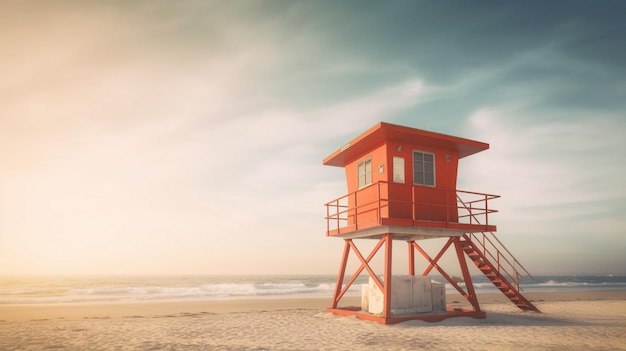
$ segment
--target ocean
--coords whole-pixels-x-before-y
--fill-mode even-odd
[[[215,275],[210,276],[48,276],[0,277],[0,304],[35,304],[50,303],[57,304],[91,302],[113,302],[158,301],[196,299],[278,298],[282,297],[297,298],[323,297],[331,299],[335,287],[336,275]],[[521,282],[521,288],[525,291],[550,291],[554,292],[602,290],[626,290],[626,276],[539,276],[532,280],[524,277]],[[483,276],[477,276],[473,278],[476,293],[499,291]],[[351,295],[360,295],[360,284],[367,282],[367,275],[362,274],[346,294]],[[456,291],[450,284],[446,284],[448,292]],[[444,281],[441,277],[431,276],[435,280]]]

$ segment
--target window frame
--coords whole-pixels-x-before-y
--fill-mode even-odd
[[[361,189],[370,185],[373,184],[372,156],[370,156],[357,163],[357,173],[356,171],[357,179],[357,189]],[[361,174],[360,170],[362,165],[364,165],[364,174],[363,172],[364,180],[364,185],[361,184]],[[369,173],[367,167],[369,163]],[[368,173],[369,175],[369,184],[368,181]]]
[[[413,185],[425,186],[430,187],[436,187],[436,157],[435,153],[425,151],[421,150],[417,150],[413,149],[412,158],[413,164],[412,162]],[[427,163],[424,162],[423,155],[432,155],[432,184],[426,184],[426,177],[427,171],[426,173],[425,167],[422,167],[422,171],[421,171],[423,179],[423,183],[416,183],[416,153],[422,154],[422,158],[421,162],[423,166]]]

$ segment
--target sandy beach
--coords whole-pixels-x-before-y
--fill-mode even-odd
[[[27,305],[0,305],[0,350],[209,350],[626,350],[626,291],[595,291],[588,292],[529,293],[525,294],[545,313],[522,312],[498,294],[480,294],[481,306],[487,313],[487,319],[453,318],[437,323],[413,321],[387,326],[350,317],[337,316],[325,312],[329,299],[246,299],[124,303]],[[448,295],[448,304],[462,304],[458,296]],[[357,305],[359,299],[355,298],[344,303]]]

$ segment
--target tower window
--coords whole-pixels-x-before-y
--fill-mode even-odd
[[[358,188],[361,188],[371,184],[372,182],[372,172],[371,157],[358,164]]]
[[[417,151],[413,151],[413,181],[415,185],[435,186],[435,179],[434,154]]]

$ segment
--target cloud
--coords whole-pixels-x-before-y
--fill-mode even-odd
[[[626,125],[621,119],[613,115],[597,115],[592,119],[582,119],[575,122],[553,122],[535,123],[519,115],[519,111],[495,108],[476,111],[469,119],[468,133],[472,138],[490,143],[491,149],[461,162],[459,174],[463,186],[486,189],[478,191],[494,192],[503,196],[496,206],[502,210],[499,220],[513,225],[515,231],[524,232],[524,223],[540,223],[540,227],[530,231],[539,234],[589,230],[590,226],[580,227],[579,222],[598,223],[608,220],[614,211],[612,201],[626,198],[620,175],[625,166],[619,157],[619,150],[626,148],[626,142],[620,136]],[[551,118],[547,120],[557,121],[561,118]]]
[[[244,22],[236,20],[239,12],[246,12],[243,8],[222,6],[216,3],[204,4],[195,12],[173,7],[169,16],[167,6],[150,2],[132,4],[130,8],[62,2],[53,6],[37,6],[33,4],[7,5],[14,15],[4,23],[0,36],[0,44],[11,54],[0,57],[0,71],[4,77],[0,84],[0,118],[3,149],[21,150],[19,155],[0,154],[0,161],[27,165],[28,159],[41,160],[33,146],[45,144],[48,139],[69,138],[91,130],[97,134],[106,131],[115,132],[147,123],[161,123],[165,120],[176,120],[182,125],[227,118],[253,108],[257,101],[266,98],[250,91],[264,69],[275,64],[279,46],[267,28],[251,28]],[[48,145],[56,149],[62,145]]]
[[[320,160],[350,137],[397,110],[416,104],[425,89],[420,81],[409,81],[386,87],[365,96],[314,110],[262,110],[252,114],[222,116],[218,113],[205,111],[179,116],[167,113],[167,100],[160,111],[155,109],[151,118],[129,121],[112,127],[100,110],[86,121],[51,127],[30,146],[34,156],[28,160],[21,155],[5,154],[24,167],[8,161],[2,164],[5,170],[4,185],[3,207],[11,207],[11,211],[3,211],[3,231],[17,254],[21,252],[22,259],[38,261],[33,257],[54,258],[62,252],[95,267],[106,261],[106,255],[83,257],[81,253],[96,249],[126,257],[132,254],[152,261],[148,252],[158,251],[179,252],[186,249],[192,257],[202,245],[223,248],[214,253],[215,257],[223,256],[235,242],[266,236],[271,241],[280,240],[279,236],[302,231],[303,226],[323,238],[323,203],[345,192],[343,172],[333,181],[319,181],[327,178]],[[59,269],[68,269],[74,261],[69,258],[57,261]],[[166,243],[175,234],[182,242],[175,244]],[[222,92],[234,98],[237,89]],[[196,241],[196,248],[188,248],[187,241]],[[146,104],[137,102],[138,108]]]

